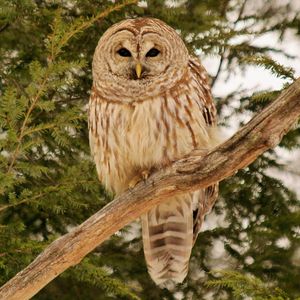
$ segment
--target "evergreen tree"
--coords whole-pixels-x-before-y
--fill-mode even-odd
[[[135,1],[84,0],[47,1],[43,0],[0,0],[0,232],[0,283],[3,284],[25,267],[52,241],[82,222],[112,199],[99,184],[89,150],[87,130],[87,106],[91,84],[91,63],[94,50],[101,35],[109,26],[127,17],[150,16],[162,19],[181,33],[191,51],[195,51],[203,58],[211,55],[220,58],[219,70],[212,82],[214,87],[222,74],[227,75],[251,65],[267,69],[275,76],[282,78],[283,86],[275,90],[237,91],[216,99],[221,123],[225,126],[233,119],[239,120],[244,114],[251,115],[259,111],[277,96],[283,88],[294,80],[294,72],[271,58],[272,52],[288,55],[277,46],[288,31],[296,39],[300,38],[300,22],[299,13],[293,3],[281,4],[277,1],[231,0],[209,0],[165,1],[161,0]],[[299,260],[300,244],[300,204],[296,194],[270,175],[269,168],[287,172],[276,151],[270,150],[245,169],[221,183],[220,196],[213,213],[222,221],[215,229],[202,231],[193,250],[188,278],[184,283],[170,290],[157,288],[148,276],[143,255],[139,226],[137,222],[123,229],[89,255],[78,265],[65,272],[36,295],[35,299],[243,299],[247,296],[257,299],[294,299],[300,296],[300,264]],[[299,147],[300,127],[296,127],[284,137],[279,147],[290,151]],[[252,45],[251,38],[274,32],[280,39],[268,48]],[[215,257],[214,252],[218,245],[226,250],[221,257]],[[232,271],[215,272],[225,268]]]

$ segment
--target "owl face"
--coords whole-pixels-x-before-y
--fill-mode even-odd
[[[136,96],[142,96],[143,92],[160,89],[169,88],[171,84],[175,84],[177,79],[179,79],[187,68],[188,62],[188,52],[182,40],[176,31],[160,20],[147,18],[141,18],[137,19],[131,19],[120,22],[108,29],[101,38],[95,51],[93,63],[93,71],[94,83],[100,87],[103,91],[102,82],[109,82],[117,87],[121,96],[133,95]]]
[[[108,51],[106,51],[106,58],[111,74],[127,80],[147,80],[165,73],[176,61],[176,56],[172,56],[172,49],[170,43],[166,43],[162,37],[158,33],[146,32],[145,34],[135,35],[131,32],[125,29],[124,31],[118,32],[111,37],[111,42]]]

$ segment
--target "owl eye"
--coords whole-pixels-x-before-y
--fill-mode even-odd
[[[160,52],[158,49],[154,48],[151,49],[147,52],[146,57],[156,57]]]
[[[120,56],[125,57],[131,57],[131,55],[130,51],[125,48],[122,48],[117,51],[117,52]]]

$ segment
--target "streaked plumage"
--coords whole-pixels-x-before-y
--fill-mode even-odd
[[[189,55],[184,43],[175,31],[160,20],[147,18],[124,20],[109,28],[101,38],[95,52],[93,63],[93,85],[89,106],[89,123],[90,145],[100,181],[110,190],[118,194],[127,189],[131,180],[143,171],[161,168],[188,153],[195,148],[210,149],[218,143],[216,124],[216,110],[212,100],[205,70],[197,59]],[[167,200],[162,204],[154,208],[141,218],[143,235],[144,250],[149,272],[153,280],[158,284],[163,284],[169,281],[182,282],[187,275],[190,253],[204,217],[211,210],[217,195],[217,185],[206,189]],[[144,71],[138,79],[133,70],[138,73],[138,64]],[[149,51],[154,48],[159,49],[159,55],[153,49],[150,56]]]

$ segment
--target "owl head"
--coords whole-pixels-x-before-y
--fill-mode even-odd
[[[104,33],[99,42],[94,55],[93,66],[93,71],[94,85],[104,93],[116,88],[118,97],[144,97],[146,93],[152,93],[161,92],[165,89],[169,89],[170,85],[174,85],[180,79],[187,68],[189,54],[182,40],[176,31],[163,22],[157,19],[147,18],[138,18],[125,20],[112,26]]]

